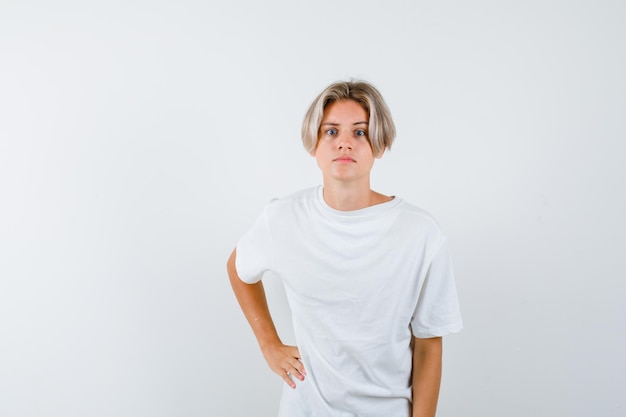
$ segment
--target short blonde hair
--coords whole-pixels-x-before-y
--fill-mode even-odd
[[[386,149],[390,149],[395,137],[395,127],[389,109],[379,91],[370,83],[363,81],[342,81],[331,84],[319,94],[310,106],[304,118],[302,128],[302,139],[305,149],[310,153],[315,151],[319,138],[319,130],[323,119],[325,107],[334,102],[344,100],[352,100],[360,104],[367,112],[369,117],[368,130],[368,140],[371,146],[374,156],[380,156]]]

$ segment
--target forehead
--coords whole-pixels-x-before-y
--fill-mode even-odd
[[[340,121],[352,123],[364,122],[368,122],[369,119],[367,110],[359,103],[353,100],[340,100],[328,104],[324,110],[324,115],[321,123]]]

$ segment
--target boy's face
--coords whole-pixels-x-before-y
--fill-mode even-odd
[[[356,181],[366,179],[369,183],[369,175],[375,159],[368,138],[368,126],[369,118],[366,110],[358,102],[351,100],[344,100],[331,103],[326,107],[318,135],[318,143],[312,154],[316,159],[326,181],[330,180],[345,181]]]

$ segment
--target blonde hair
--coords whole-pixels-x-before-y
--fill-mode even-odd
[[[368,140],[371,146],[374,156],[380,156],[386,149],[390,149],[395,137],[395,127],[389,109],[379,91],[370,83],[363,81],[342,81],[331,84],[317,96],[310,106],[304,118],[302,128],[302,139],[305,149],[310,153],[315,151],[319,138],[319,130],[324,114],[325,107],[334,102],[344,100],[353,100],[362,106],[367,112],[369,117],[368,132]]]

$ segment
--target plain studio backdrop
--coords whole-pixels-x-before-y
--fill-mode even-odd
[[[399,132],[395,146],[373,168],[373,189],[399,196],[433,213],[450,239],[466,330],[444,339],[444,374],[438,416],[623,416],[626,411],[625,165],[626,113],[626,4],[621,1],[298,1],[4,1],[0,5],[0,417],[167,416],[276,416],[282,382],[268,369],[231,291],[224,265],[236,242],[270,199],[321,183],[318,167],[300,144],[300,123],[308,105],[327,83],[346,78],[365,78],[379,87],[392,110]],[[288,308],[279,282],[270,276],[266,282],[276,321],[285,340],[293,343]]]

